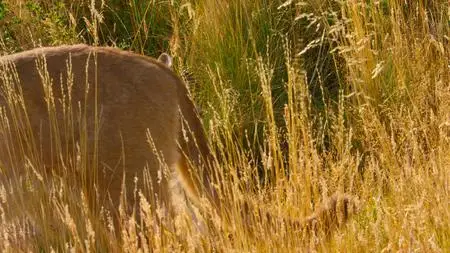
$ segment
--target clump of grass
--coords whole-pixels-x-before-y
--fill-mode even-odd
[[[2,1],[3,10],[3,14],[0,20],[0,34],[4,45],[1,51],[10,52],[33,48],[40,44],[49,45],[56,45],[66,43],[76,43],[78,39],[75,22],[73,18],[63,2],[52,2],[47,3],[44,1]]]

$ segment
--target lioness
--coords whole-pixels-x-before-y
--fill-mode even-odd
[[[87,189],[95,184],[96,190],[88,191],[88,195],[94,195],[98,190],[102,205],[112,202],[112,210],[118,206],[123,185],[126,192],[125,196],[132,207],[134,187],[142,188],[147,178],[152,189],[147,189],[154,205],[171,209],[171,192],[164,168],[175,170],[184,183],[184,189],[195,203],[204,195],[217,209],[231,204],[221,202],[214,186],[221,183],[213,169],[211,152],[195,108],[185,84],[170,70],[171,57],[164,54],[159,60],[112,48],[83,45],[46,47],[0,57],[0,104],[3,108],[3,113],[10,121],[0,129],[0,166],[16,172],[30,161],[38,168],[46,168],[48,173],[59,175],[74,173]],[[291,221],[294,225],[308,227],[320,218],[331,224],[339,201],[343,201],[345,212],[349,198],[335,196],[312,216],[302,221]],[[250,205],[245,204],[243,217],[248,216]]]

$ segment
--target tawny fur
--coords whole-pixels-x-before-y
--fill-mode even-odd
[[[11,142],[16,154],[21,150],[25,153],[35,154],[32,160],[56,174],[63,173],[62,167],[74,166],[77,161],[75,155],[78,145],[86,158],[82,167],[93,168],[94,176],[85,171],[85,177],[96,179],[86,183],[98,185],[102,205],[112,200],[113,208],[119,204],[121,189],[124,182],[128,200],[132,199],[135,177],[139,178],[137,187],[142,187],[144,167],[148,168],[151,180],[152,188],[149,195],[157,195],[158,204],[171,208],[171,194],[167,177],[161,175],[161,168],[166,165],[171,169],[177,171],[184,184],[185,190],[196,203],[200,196],[205,196],[216,208],[227,207],[227,203],[220,203],[212,183],[220,183],[210,165],[211,153],[200,121],[185,84],[164,64],[151,58],[111,48],[82,45],[53,47],[40,48],[0,58],[1,86],[0,105],[5,108],[6,115],[12,118],[14,107],[7,88],[13,83],[15,90],[21,90],[24,101],[33,143],[23,136],[28,135],[14,130],[9,134],[0,131],[0,138],[9,140],[9,147],[0,142],[0,165],[4,168],[16,169],[23,166],[24,159],[11,155]],[[334,218],[338,201],[343,201],[345,214],[349,197],[332,197],[330,206],[326,204],[310,217],[304,220],[292,221],[293,225],[309,229],[325,214],[325,223],[336,223]],[[54,116],[49,116],[48,105],[45,99],[43,80],[47,70],[50,81],[45,82],[51,86],[55,104]],[[73,82],[71,101],[72,112],[71,125],[66,126],[67,116],[63,112],[62,101],[68,101],[67,86]],[[157,158],[146,137],[147,129],[150,134],[157,152],[163,159],[163,163]],[[11,70],[13,65],[17,71],[19,80],[12,81],[6,78],[14,79]],[[160,59],[168,65],[171,61],[166,54]],[[50,130],[56,121],[57,130]],[[45,59],[45,65],[36,63]],[[55,142],[55,132],[58,136],[59,142]],[[89,92],[85,93],[88,85]]]
[[[14,148],[18,150],[24,145],[26,155],[37,149],[39,153],[34,162],[43,161],[42,165],[58,174],[63,166],[60,155],[75,154],[76,144],[81,146],[81,151],[86,151],[86,168],[97,168],[98,173],[88,177],[96,177],[103,204],[108,200],[107,192],[114,203],[118,204],[124,175],[127,193],[131,193],[135,187],[134,178],[138,177],[142,184],[143,169],[147,165],[153,189],[161,205],[170,206],[170,195],[167,178],[163,176],[161,168],[166,165],[156,158],[147,137],[147,128],[159,155],[169,167],[188,168],[174,165],[181,160],[181,154],[186,154],[194,164],[198,165],[210,155],[201,125],[184,84],[166,65],[151,58],[111,48],[81,45],[53,47],[40,48],[0,58],[2,75],[0,105],[5,107],[8,117],[12,114],[13,107],[6,96],[7,87],[13,84],[21,88],[35,146],[30,148],[20,133],[13,131],[12,140]],[[64,94],[68,101],[67,87],[73,77],[73,87],[71,92],[72,124],[69,129],[63,112],[61,100]],[[10,158],[7,148],[3,145],[0,149],[1,164],[7,168],[19,168],[24,159]],[[56,118],[49,116],[43,83],[50,84],[55,103]],[[20,82],[5,80],[6,75],[12,77],[12,67],[17,71]],[[182,133],[180,111],[187,127],[193,131]],[[58,131],[51,130],[53,118],[57,119]],[[42,74],[48,72],[49,81],[43,82]],[[55,144],[55,133],[60,135],[60,143]],[[76,162],[63,157],[65,165]],[[45,64],[37,64],[38,60],[42,62],[45,58]],[[67,131],[75,132],[68,137]],[[180,152],[178,143],[184,149]],[[87,136],[82,137],[84,129]],[[89,92],[85,93],[88,85]],[[189,185],[193,184],[188,178]]]

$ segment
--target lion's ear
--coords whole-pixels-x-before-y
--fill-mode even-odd
[[[171,68],[172,64],[172,58],[169,54],[165,53],[163,53],[158,57],[158,61],[162,62],[163,63],[170,68]]]

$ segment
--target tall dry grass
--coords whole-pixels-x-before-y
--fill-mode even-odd
[[[78,5],[71,1],[60,3],[49,1],[4,1],[7,7],[0,30],[3,53],[30,48],[38,44],[55,44],[79,42],[115,45],[153,56],[167,49],[175,56],[175,68],[180,73],[188,69],[195,80],[190,87],[201,109],[210,142],[218,158],[225,183],[220,195],[237,203],[231,210],[220,210],[222,215],[235,223],[225,223],[213,214],[207,228],[193,220],[189,213],[182,212],[176,220],[156,224],[150,219],[139,226],[133,226],[133,217],[125,217],[121,241],[112,233],[108,214],[92,215],[86,210],[84,196],[72,189],[70,176],[54,180],[47,179],[33,163],[27,163],[25,175],[20,182],[3,179],[0,210],[0,247],[6,251],[157,251],[287,251],[387,252],[396,251],[445,252],[450,250],[449,174],[450,160],[450,98],[449,5],[448,1],[263,1],[159,1],[128,1],[82,2]],[[361,199],[360,211],[346,225],[329,236],[305,234],[281,223],[272,223],[254,213],[258,225],[251,236],[245,231],[238,200],[244,199],[281,217],[305,217],[313,212],[320,201],[336,191],[352,193]],[[27,127],[21,120],[2,117],[2,131],[16,121],[16,128],[26,133]],[[146,203],[142,203],[139,210],[150,217]],[[33,157],[22,150],[13,155],[20,157]]]

